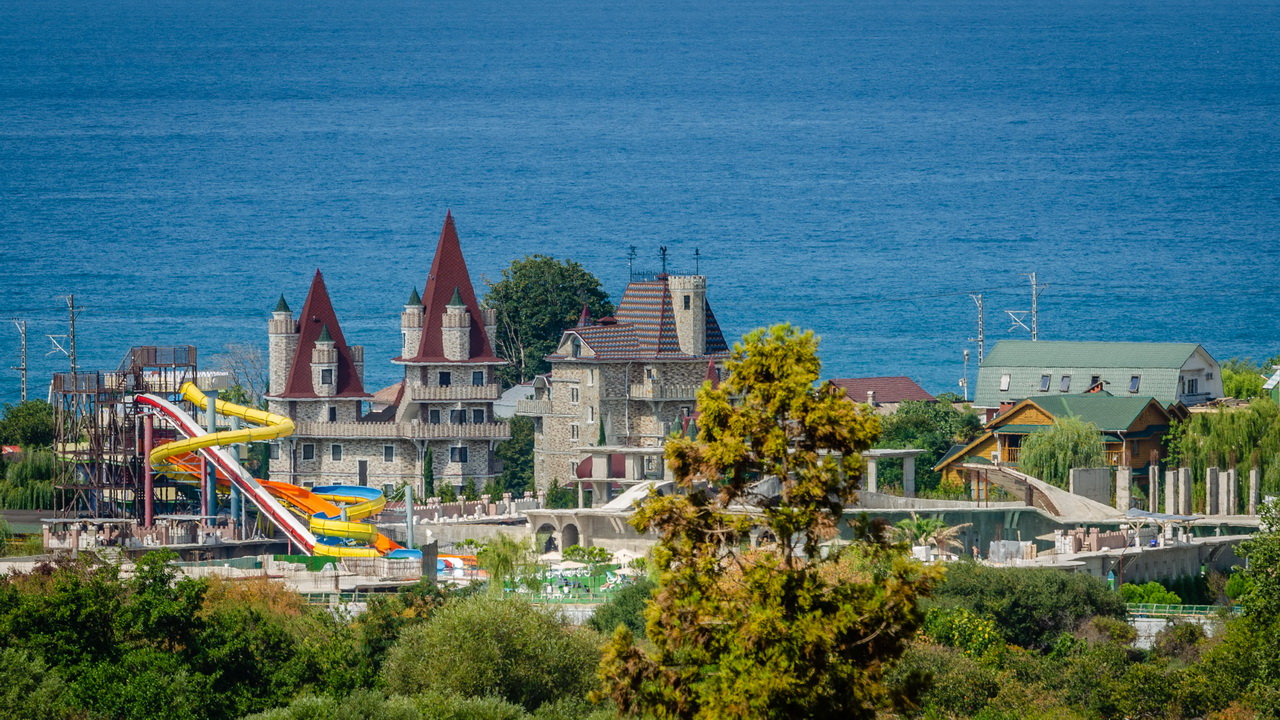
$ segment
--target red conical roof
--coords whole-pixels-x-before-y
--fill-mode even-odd
[[[442,338],[442,316],[456,293],[471,317],[469,362],[501,362],[495,355],[484,330],[484,323],[462,252],[451,212],[448,212],[432,263],[423,297],[424,313],[424,325],[417,354],[413,357],[399,359],[411,362],[450,362],[444,357]]]
[[[577,327],[584,327],[592,325],[588,305],[584,302],[579,319],[577,323]]]
[[[353,355],[346,342],[328,294],[321,272],[317,270],[299,317],[298,324],[299,340],[290,370],[285,390],[279,397],[286,398],[318,398],[312,385],[311,368],[312,349],[326,331],[337,352],[338,360],[335,397],[367,397],[355,367]]]

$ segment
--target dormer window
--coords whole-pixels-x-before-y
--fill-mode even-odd
[[[581,340],[577,336],[573,336],[571,340],[571,345],[570,349],[572,357],[576,358],[581,356]]]
[[[1040,381],[1040,386],[1039,388],[1040,392],[1048,392],[1050,388],[1051,380],[1052,375],[1048,374],[1042,374]]]
[[[1002,374],[1000,379],[1000,383],[999,388],[1001,392],[1006,392],[1010,389],[1011,375],[1009,374]]]
[[[1060,382],[1060,392],[1065,393],[1069,391],[1071,382],[1071,375],[1063,375]]]
[[[1140,384],[1140,375],[1133,375],[1130,380],[1128,390],[1131,393],[1135,393],[1139,392]]]

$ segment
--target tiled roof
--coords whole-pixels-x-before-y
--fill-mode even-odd
[[[381,389],[373,394],[371,401],[374,405],[391,406],[399,404],[404,392],[405,382],[402,380],[394,384]]]
[[[1147,407],[1154,402],[1164,412],[1162,406],[1151,397],[1121,397],[1102,394],[1082,394],[1080,395],[1061,395],[1031,398],[1030,401],[1055,418],[1074,417],[1093,424],[1103,431],[1123,432],[1128,430]]]
[[[423,298],[425,316],[418,350],[414,357],[395,359],[413,362],[448,362],[443,353],[442,318],[446,308],[457,296],[471,317],[469,362],[502,362],[495,355],[484,330],[484,323],[461,249],[451,212],[446,215],[445,223],[432,262]]]
[[[596,358],[604,360],[664,358],[676,359],[693,357],[680,351],[671,296],[666,276],[657,279],[629,283],[615,312],[615,323],[574,327],[567,331],[577,334],[594,353]],[[717,321],[708,302],[706,309],[706,344],[704,357],[723,357],[729,350]]]
[[[352,353],[346,342],[326,289],[321,272],[317,270],[298,320],[299,339],[284,392],[278,397],[285,398],[318,398],[312,385],[311,370],[312,349],[326,331],[333,342],[338,358],[335,395],[325,397],[363,398],[368,396],[356,371]]]
[[[855,402],[867,402],[867,392],[874,392],[876,403],[896,403],[906,401],[918,401],[933,402],[937,399],[908,377],[902,376],[832,379],[833,383],[844,390],[849,398]]]

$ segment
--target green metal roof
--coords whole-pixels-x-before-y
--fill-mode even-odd
[[[291,310],[285,299],[284,295],[282,293],[275,308],[274,312],[291,312]]]
[[[405,304],[408,306],[422,306],[422,301],[416,287],[414,287],[408,302]]]
[[[1016,341],[1000,341],[984,359],[979,370],[973,404],[977,407],[997,408],[1003,403],[1085,392],[1096,375],[1111,394],[1132,398],[1152,396],[1165,407],[1178,401],[1178,385],[1181,369],[1201,346],[1191,343],[1118,343],[1096,342]],[[1049,390],[1040,391],[1042,375],[1050,375]],[[1139,379],[1137,391],[1129,394],[1131,380],[1136,375]],[[1001,390],[1004,375],[1009,375],[1007,390]],[[1062,388],[1064,376],[1069,378],[1066,392]]]
[[[1193,343],[1080,342],[1056,341],[1002,340],[984,357],[983,366],[1027,367],[1130,368],[1155,368],[1180,369],[1200,345]]]
[[[456,287],[452,298],[448,304],[448,306],[461,306],[465,305],[464,301],[460,298],[460,292],[458,287]]]
[[[327,329],[327,325],[324,325],[318,338],[317,337],[317,342],[334,342],[328,330]]]
[[[1056,418],[1074,417],[1093,424],[1105,432],[1123,432],[1129,429],[1152,400],[1150,396],[1134,397],[1122,397],[1087,394],[1083,395],[1063,395],[1032,398],[1031,402]]]

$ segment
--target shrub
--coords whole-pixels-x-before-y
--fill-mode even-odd
[[[1123,646],[1127,646],[1133,643],[1137,637],[1136,629],[1124,621],[1112,617],[1096,616],[1085,621],[1078,632],[1080,636],[1091,643],[1108,643]]]
[[[595,642],[583,632],[567,627],[558,615],[516,598],[479,595],[452,602],[434,613],[426,623],[408,629],[388,654],[383,672],[389,690],[402,694],[415,694],[435,690],[471,696],[495,696],[532,710],[545,703],[563,697],[581,697],[594,686],[594,671],[601,657]]]
[[[1158,632],[1153,643],[1153,651],[1159,656],[1181,660],[1188,663],[1193,662],[1199,657],[1200,645],[1206,638],[1206,633],[1200,624],[1188,622],[1171,622],[1163,629]]]
[[[635,582],[617,591],[609,601],[597,607],[588,624],[593,629],[603,634],[611,634],[620,625],[624,625],[638,636],[644,635],[646,623],[643,613],[656,585],[647,578],[640,578]]]
[[[959,650],[926,643],[916,643],[911,646],[889,672],[887,679],[891,692],[899,698],[899,703],[906,714],[917,715],[924,711],[930,716],[973,717],[999,692],[999,683],[994,670],[968,657]]]
[[[1176,594],[1168,590],[1158,582],[1151,581],[1141,585],[1125,583],[1120,586],[1120,593],[1126,603],[1149,604],[1165,604],[1169,605],[1182,604],[1181,598]]]
[[[928,614],[924,627],[924,633],[936,643],[961,650],[966,655],[972,657],[980,657],[990,650],[1003,644],[1003,639],[995,622],[963,608],[936,608]]]

